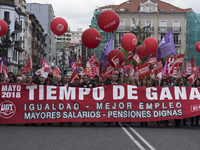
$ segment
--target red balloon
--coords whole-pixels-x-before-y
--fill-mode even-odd
[[[123,36],[121,39],[121,46],[127,51],[133,51],[136,47],[138,42],[137,38],[134,34],[130,33],[128,33],[124,35]]]
[[[66,32],[68,28],[68,24],[65,19],[58,17],[54,19],[53,19],[50,25],[51,31],[58,36],[61,36],[62,35]]]
[[[197,42],[195,46],[196,51],[200,53],[200,42]]]
[[[124,64],[124,56],[123,52],[117,49],[114,49],[110,51],[107,57],[107,58],[109,62],[112,66],[113,67],[115,67],[114,63],[112,61],[113,56],[114,57],[119,58],[119,64],[122,65]]]
[[[6,34],[8,30],[8,26],[6,22],[4,20],[0,19],[0,36],[2,36]]]
[[[93,49],[97,47],[97,45],[98,47],[101,41],[101,36],[99,32],[95,29],[91,28],[90,28],[86,30],[85,30],[82,35],[82,43],[87,47],[91,49]]]
[[[152,37],[149,37],[145,39],[143,43],[144,48],[147,52],[151,54],[152,53],[156,52],[158,48],[158,43],[156,39]]]
[[[118,15],[115,12],[110,10],[105,10],[107,11],[103,11],[99,16],[97,21],[98,23],[99,28],[104,31],[107,32],[111,32],[117,29],[119,25],[120,20]]]
[[[148,52],[145,50],[144,49],[143,45],[141,45],[137,47],[136,52],[140,58],[146,58],[148,56]]]

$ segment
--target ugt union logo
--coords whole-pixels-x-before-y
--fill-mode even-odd
[[[0,106],[0,116],[3,118],[7,119],[12,117],[16,112],[16,107],[14,103],[10,101],[5,101],[1,103]]]

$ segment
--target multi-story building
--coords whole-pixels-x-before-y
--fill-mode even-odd
[[[67,32],[64,33],[64,34],[60,36],[56,36],[56,43],[67,42],[71,42],[71,32],[70,28],[68,28]]]
[[[82,28],[77,28],[77,31],[71,31],[71,43],[74,43],[79,44],[81,40],[82,34],[83,33]]]
[[[26,6],[26,11],[33,13],[36,17],[40,23],[44,30],[45,42],[45,55],[44,59],[48,64],[51,61],[53,61],[53,58],[51,57],[50,56],[55,53],[56,43],[55,35],[51,32],[50,25],[51,22],[54,18],[54,12],[53,8],[51,4],[47,4],[31,3],[27,3]]]
[[[12,73],[18,74],[20,69],[24,64],[23,60],[21,60],[21,56],[23,51],[24,51],[23,35],[24,35],[22,24],[22,22],[24,19],[26,15],[21,9],[16,8],[15,1],[13,0],[0,0],[0,19],[2,19],[6,21],[8,25],[9,28],[7,33],[3,36],[1,37],[0,46],[0,57],[1,57],[5,56],[9,71],[14,72]]]
[[[27,12],[29,16],[29,18],[31,22],[31,31],[30,29],[32,37],[31,40],[32,38],[31,44],[32,50],[31,55],[32,53],[32,65],[34,73],[37,69],[38,69],[42,67],[42,60],[40,59],[44,59],[45,53],[45,41],[44,30],[34,14],[33,14],[29,12]]]
[[[145,35],[148,37],[153,37],[159,41],[163,38],[166,33],[172,28],[174,37],[175,47],[178,55],[179,54],[184,53],[185,49],[185,44],[186,22],[186,14],[192,11],[192,9],[182,9],[165,2],[158,0],[130,0],[125,2],[118,5],[111,5],[99,8],[95,11],[102,10],[110,9],[115,10],[115,11],[118,15],[120,19],[120,24],[117,30],[116,31],[116,48],[120,48],[121,38],[124,34],[129,32],[138,25],[141,29],[146,26],[150,26],[148,33]]]

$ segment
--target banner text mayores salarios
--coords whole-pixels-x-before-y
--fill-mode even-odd
[[[40,85],[26,86],[26,90],[27,88],[29,92],[29,100],[34,100],[34,95],[39,95],[39,100],[44,100],[44,95],[46,98],[46,100],[83,100],[88,96],[94,100],[100,101],[105,99],[107,98],[115,100],[121,100],[125,98],[128,100],[140,100],[140,98],[150,100],[196,100],[194,99],[200,100],[200,93],[198,88],[175,87],[167,88],[169,87],[158,88],[160,87],[151,87],[143,88],[131,85],[123,84],[125,85],[115,85],[107,87],[106,86],[102,87],[92,88],[79,88],[60,86],[62,87]],[[106,97],[108,93],[113,96]],[[46,88],[46,92],[44,92],[45,90],[44,89]],[[111,90],[113,92],[110,94]],[[35,89],[39,88],[39,90]]]

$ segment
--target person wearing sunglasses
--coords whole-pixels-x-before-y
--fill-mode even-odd
[[[11,71],[10,73],[9,71],[8,76],[10,80],[9,83],[16,83],[16,77]]]

